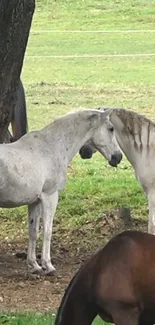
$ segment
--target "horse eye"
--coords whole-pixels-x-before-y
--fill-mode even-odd
[[[109,129],[111,133],[112,132],[114,131],[114,127],[110,127]]]

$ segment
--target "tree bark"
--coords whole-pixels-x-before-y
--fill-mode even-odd
[[[12,110],[14,107],[16,99],[16,92],[22,67],[27,43],[32,20],[33,15],[35,8],[35,0],[0,0],[0,142],[1,144],[4,140],[7,132],[8,126],[10,122]]]

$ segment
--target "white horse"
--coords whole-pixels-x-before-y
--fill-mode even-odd
[[[87,140],[92,139],[95,146],[106,159],[111,163],[117,165],[123,158],[113,132],[113,127],[107,118],[109,111],[104,112],[96,110],[83,110],[72,112],[56,120],[41,130],[30,132],[17,141],[11,144],[0,144],[0,207],[7,208],[28,205],[29,227],[29,237],[27,262],[30,267],[32,272],[49,274],[53,272],[55,269],[51,262],[50,252],[50,248],[53,220],[58,201],[58,194],[63,188],[66,181],[67,172],[67,168],[70,162],[80,148]],[[40,217],[41,215],[43,219],[43,246],[42,251],[41,266],[38,265],[36,258],[36,243]]]
[[[135,172],[136,177],[146,194],[148,199],[149,207],[149,213],[148,232],[155,235],[155,123],[146,117],[135,112],[130,110],[121,109],[110,109],[109,114],[110,120],[114,127],[116,138],[120,147],[127,158],[133,167]],[[91,158],[92,154],[97,150],[90,139],[80,150],[80,154],[82,158]],[[101,108],[101,110],[106,111],[105,109]]]

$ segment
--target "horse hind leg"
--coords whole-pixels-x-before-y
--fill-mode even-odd
[[[28,246],[27,263],[30,268],[32,273],[41,273],[42,271],[42,269],[37,262],[36,255],[36,247],[37,235],[39,231],[39,226],[41,211],[41,203],[39,202],[35,203],[34,203],[28,206],[28,210],[29,226],[29,239]]]

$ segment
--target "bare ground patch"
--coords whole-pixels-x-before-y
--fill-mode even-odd
[[[133,219],[133,225],[131,225],[130,220],[127,220],[117,214],[115,210],[108,213],[103,213],[97,221],[89,222],[84,225],[80,229],[69,231],[66,230],[63,237],[59,227],[59,234],[54,227],[52,253],[52,259],[57,271],[55,276],[37,278],[30,276],[27,269],[25,257],[26,253],[27,241],[19,238],[18,241],[6,242],[7,241],[0,242],[0,310],[19,311],[24,310],[39,310],[37,311],[49,310],[54,311],[58,306],[65,289],[73,275],[79,267],[90,255],[107,242],[114,235],[124,230],[133,228],[138,230],[147,231],[147,222],[139,219]],[[23,251],[22,259],[17,258],[16,253]],[[38,249],[38,258],[40,258],[40,249]]]

